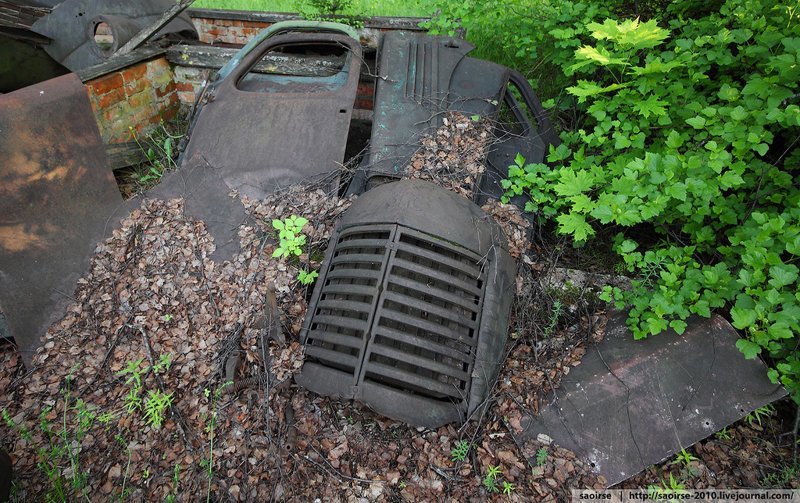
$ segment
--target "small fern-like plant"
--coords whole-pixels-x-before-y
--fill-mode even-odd
[[[455,462],[464,462],[470,449],[470,443],[465,440],[461,440],[456,443],[454,447],[451,451],[451,460]]]

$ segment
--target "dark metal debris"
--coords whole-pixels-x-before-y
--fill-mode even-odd
[[[29,358],[48,326],[59,316],[74,290],[76,281],[85,270],[96,243],[102,239],[112,215],[123,203],[113,176],[107,167],[105,151],[84,86],[74,73],[0,96],[0,204],[0,310],[4,313],[9,330],[24,355]]]
[[[377,187],[360,197],[344,215],[330,247],[310,303],[302,336],[306,349],[306,361],[296,382],[318,393],[362,400],[381,414],[421,426],[436,427],[449,422],[464,420],[481,405],[500,365],[505,341],[515,270],[500,229],[481,209],[460,196],[425,181],[401,181]]]
[[[625,313],[616,313],[608,323],[604,340],[588,350],[581,363],[568,374],[539,415],[526,417],[522,423],[526,430],[515,438],[521,445],[541,434],[547,434],[559,445],[575,452],[606,478],[610,487],[665,459],[743,417],[750,412],[786,395],[784,388],[771,384],[766,375],[766,367],[758,360],[745,360],[735,346],[738,335],[728,322],[718,315],[709,319],[691,318],[683,336],[670,332],[635,342],[625,323]]]
[[[546,114],[526,80],[520,75],[501,65],[465,56],[475,47],[463,40],[449,37],[422,35],[410,32],[392,32],[384,35],[379,56],[379,78],[376,83],[373,129],[369,153],[363,164],[368,188],[387,178],[399,178],[423,136],[439,127],[447,111],[492,118],[498,121],[498,146],[489,156],[489,171],[495,174],[482,189],[497,197],[490,189],[495,186],[497,177],[508,173],[507,156],[511,150],[521,153],[530,162],[542,162],[547,142],[557,142]],[[519,132],[503,125],[504,120],[520,123]],[[508,87],[516,87],[523,102],[519,103]],[[498,117],[504,106],[509,109],[509,117]],[[530,118],[524,115],[524,108],[532,110]]]
[[[170,0],[141,0],[134,2],[127,0],[66,0],[56,6],[50,14],[39,19],[31,25],[31,30],[53,40],[43,48],[57,61],[72,71],[78,71],[104,62],[141,31],[157,22],[164,12],[175,6],[175,2]],[[157,37],[168,34],[177,34],[184,38],[197,39],[197,33],[189,17],[185,13],[176,17],[157,33]],[[100,23],[105,23],[111,29],[109,47],[101,47],[95,40],[95,31]]]
[[[191,136],[182,161],[182,165],[216,169],[229,188],[251,198],[262,198],[279,187],[336,171],[343,161],[362,59],[359,42],[343,34],[320,33],[288,33],[269,38],[241,59],[235,69],[206,93],[191,130]],[[323,76],[302,74],[260,73],[250,70],[269,52],[301,52],[305,49],[332,51],[341,56],[340,65]]]

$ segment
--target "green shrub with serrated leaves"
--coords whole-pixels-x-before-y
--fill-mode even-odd
[[[629,325],[638,339],[672,329],[683,333],[689,315],[711,316],[713,311],[725,315],[744,335],[736,344],[748,359],[762,354],[773,364],[769,378],[785,385],[800,404],[800,387],[798,262],[800,254],[800,191],[798,187],[800,130],[800,9],[796,3],[761,0],[733,0],[711,3],[667,1],[653,11],[656,17],[647,20],[626,16],[625,4],[613,1],[603,5],[578,2],[510,3],[500,18],[480,19],[479,9],[483,2],[468,0],[443,11],[442,17],[458,15],[477,38],[486,26],[505,23],[516,28],[499,36],[495,51],[512,51],[503,62],[524,65],[530,78],[549,64],[559,87],[540,86],[563,127],[560,147],[550,149],[546,164],[532,164],[518,156],[505,183],[508,196],[524,194],[530,198],[526,209],[554,222],[559,233],[571,236],[578,247],[610,228],[622,271],[635,278],[630,292],[608,287],[603,296],[621,308],[629,307]]]

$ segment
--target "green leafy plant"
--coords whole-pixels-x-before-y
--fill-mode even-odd
[[[80,457],[81,443],[93,426],[97,417],[96,410],[80,398],[74,398],[71,391],[72,370],[65,380],[65,385],[61,392],[63,399],[63,407],[60,420],[52,423],[50,418],[55,406],[46,406],[40,412],[38,418],[38,427],[44,438],[44,443],[36,447],[37,467],[44,475],[48,484],[45,490],[45,501],[64,501],[82,499],[88,499],[87,492],[88,473],[81,465]],[[5,424],[27,441],[33,441],[33,436],[30,430],[12,418],[5,408],[2,412],[2,418]]]
[[[353,4],[353,0],[302,0],[298,6],[300,16],[309,20],[326,20],[335,19],[336,21],[356,27],[362,27],[364,19],[360,16],[346,13],[346,11],[352,11]]]
[[[171,406],[173,402],[173,393],[167,393],[157,390],[149,390],[147,397],[144,402],[143,412],[146,423],[157,430],[161,427],[165,419],[164,414],[167,408]]]
[[[548,450],[544,447],[542,447],[537,450],[536,455],[535,461],[537,466],[543,466],[547,460],[549,455]]]
[[[302,253],[302,248],[306,243],[306,237],[302,232],[302,228],[309,222],[306,218],[295,215],[292,215],[284,220],[275,219],[272,223],[274,229],[278,231],[279,243],[278,247],[274,251],[272,256],[279,258],[286,258],[294,256],[300,256]]]
[[[664,496],[685,493],[685,485],[679,480],[674,477],[670,472],[668,481],[661,480],[661,485],[650,485],[647,487],[647,491],[649,499],[658,500],[664,499]]]
[[[215,430],[218,418],[218,414],[216,408],[219,400],[225,388],[233,384],[230,380],[217,387],[213,394],[209,388],[204,389],[204,395],[209,401],[209,413],[202,415],[205,425],[205,431],[208,435],[208,457],[201,461],[201,465],[206,472],[208,480],[207,495],[207,502],[211,502],[211,487],[213,476],[214,457],[213,454],[215,435]]]
[[[501,474],[501,470],[499,466],[489,465],[486,473],[483,479],[483,485],[486,490],[491,493],[496,493],[500,492],[500,488],[498,486],[498,479]]]
[[[507,481],[503,481],[502,484],[502,491],[504,495],[510,496],[512,495],[515,489],[515,485]]]
[[[688,467],[692,461],[695,461],[699,458],[697,458],[689,452],[682,448],[676,455],[676,457],[671,464],[683,465]]]
[[[178,140],[183,137],[183,134],[175,134],[169,131],[163,120],[157,127],[145,134],[145,138],[142,139],[133,127],[128,127],[132,137],[144,155],[146,160],[141,169],[133,176],[140,185],[149,186],[158,182],[166,171],[177,167],[175,159],[177,155],[176,145]]]
[[[176,464],[173,471],[172,479],[172,483],[170,492],[165,499],[166,503],[176,503],[178,493],[180,485],[180,474],[181,468],[180,464]]]
[[[525,194],[529,199],[526,209],[554,222],[557,232],[569,236],[581,247],[602,229],[613,234],[614,251],[621,256],[623,271],[634,278],[630,290],[607,286],[602,299],[629,310],[628,324],[637,340],[670,329],[683,334],[689,315],[708,317],[716,310],[725,313],[743,336],[736,345],[748,359],[762,355],[774,362],[769,379],[785,386],[800,404],[800,307],[798,258],[800,254],[800,187],[796,183],[800,118],[799,91],[800,23],[785,10],[766,0],[725,0],[718,9],[699,10],[683,2],[669,2],[663,16],[669,26],[660,26],[655,20],[613,19],[609,12],[567,2],[562,11],[569,16],[563,26],[544,29],[562,80],[571,81],[566,94],[547,104],[570,111],[575,119],[561,135],[562,145],[548,149],[547,164],[529,163],[518,155],[504,184],[508,197]]]
[[[159,361],[153,367],[153,371],[158,374],[164,373],[169,371],[171,364],[172,355],[173,354],[169,353],[159,355]]]
[[[301,270],[298,274],[298,280],[301,284],[306,286],[311,284],[315,281],[318,276],[318,271],[315,270],[311,271]]]
[[[465,440],[459,440],[455,445],[451,451],[451,460],[455,462],[461,462],[465,461],[471,447],[470,443]]]
[[[757,422],[758,426],[762,426],[762,420],[767,417],[771,416],[775,412],[775,408],[771,404],[767,404],[754,410],[745,417],[745,420],[752,428]]]
[[[716,433],[715,435],[718,440],[721,440],[726,441],[731,439],[732,437],[728,427],[726,427]]]

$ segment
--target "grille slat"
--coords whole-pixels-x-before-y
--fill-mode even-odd
[[[422,295],[423,299],[415,298],[408,295],[393,291],[387,291],[384,295],[384,299],[407,305],[412,308],[432,314],[434,314],[442,318],[461,325],[469,329],[477,329],[475,321],[470,317],[465,316],[459,305],[448,305],[449,309],[424,301],[424,295]]]
[[[454,269],[462,273],[468,277],[477,279],[480,275],[481,269],[477,262],[470,261],[469,259],[456,260],[429,250],[407,243],[401,241],[397,246],[399,251],[406,252],[416,257],[423,257],[437,264],[441,264]]]
[[[318,314],[313,317],[312,331],[317,326],[322,325],[345,328],[359,331],[363,335],[367,328],[367,322],[364,320],[337,315],[323,314]]]
[[[326,298],[319,301],[317,305],[319,309],[325,309],[347,311],[369,314],[371,303],[360,302],[356,301],[339,299],[330,299]]]
[[[330,283],[325,285],[325,293],[326,297],[332,294],[341,295],[346,295],[350,296],[355,295],[370,298],[375,294],[375,288],[372,286],[361,285],[349,283]]]
[[[460,400],[466,398],[459,391],[456,386],[423,376],[409,371],[403,370],[397,367],[375,362],[368,362],[366,365],[366,378],[385,384],[390,383],[382,382],[380,378],[384,376],[399,382],[411,384],[417,388],[417,392],[421,390],[429,390],[454,399]]]
[[[312,330],[308,336],[310,340],[325,342],[332,344],[346,346],[359,349],[363,346],[363,339],[359,337],[349,336],[344,334],[318,330]]]
[[[468,293],[478,296],[482,293],[480,288],[463,280],[457,278],[445,272],[432,269],[424,265],[396,257],[394,261],[395,267],[401,267],[417,276],[422,275],[426,276],[432,280],[438,281],[445,285],[450,285],[458,288]]]
[[[347,264],[340,264],[337,268],[328,272],[325,279],[361,279],[377,281],[380,277],[381,271],[376,269],[356,268],[351,268],[343,267]]]
[[[422,283],[411,279],[400,277],[393,271],[389,284],[417,291],[422,295],[427,294],[448,302],[455,304],[464,309],[469,310],[477,314],[478,312],[478,303],[479,299],[476,295],[466,294],[460,295],[456,293],[443,290],[433,283]]]
[[[331,262],[332,265],[337,266],[341,264],[368,264],[380,266],[383,259],[383,254],[343,254],[333,258]]]
[[[376,353],[417,367],[449,376],[462,381],[468,380],[469,376],[466,372],[455,367],[455,366],[446,364],[404,351],[392,348],[376,342],[371,349],[372,353]]]
[[[471,358],[470,354],[462,352],[458,349],[439,342],[435,342],[429,337],[422,336],[383,326],[379,326],[374,329],[375,335],[392,339],[398,342],[413,345],[423,349],[428,349],[441,355],[468,363]]]
[[[398,311],[383,310],[381,317],[383,317],[404,324],[411,326],[415,326],[420,329],[434,334],[443,336],[456,341],[469,344],[469,335],[438,324],[434,323],[411,316]]]
[[[359,358],[350,354],[325,348],[315,345],[306,345],[306,355],[325,361],[331,362],[348,367],[350,370],[355,369],[359,362]]]
[[[352,239],[342,239],[337,246],[337,251],[358,248],[364,249],[365,248],[384,248],[386,244],[386,239],[364,239],[354,238]]]

